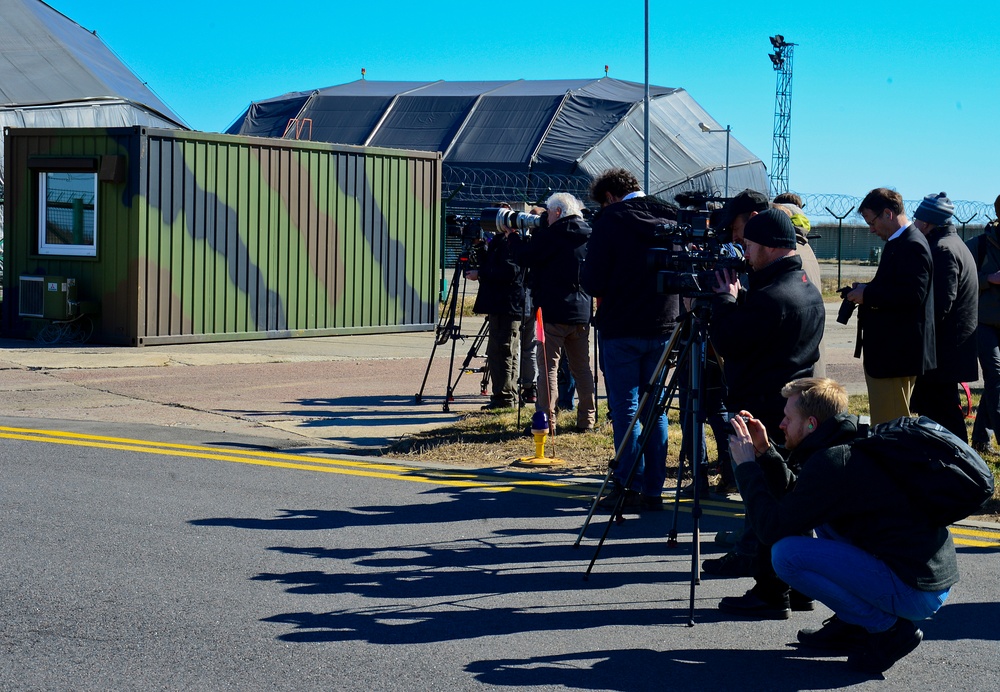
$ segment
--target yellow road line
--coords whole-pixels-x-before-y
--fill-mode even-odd
[[[74,446],[91,447],[188,458],[206,459],[263,466],[424,483],[452,487],[488,489],[497,492],[512,492],[552,497],[592,500],[596,486],[570,481],[555,481],[533,478],[516,480],[467,470],[429,469],[393,464],[319,457],[278,452],[222,449],[209,446],[161,442],[51,430],[19,428],[0,426],[0,438]],[[703,500],[703,515],[742,518],[742,506],[731,501]],[[693,500],[686,498],[680,501],[680,510],[690,512]]]

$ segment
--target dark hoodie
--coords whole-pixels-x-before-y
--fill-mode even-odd
[[[735,471],[750,521],[762,542],[772,544],[785,537],[798,535],[826,524],[852,544],[886,563],[901,580],[915,588],[928,591],[947,589],[959,580],[954,546],[948,529],[929,525],[924,512],[879,465],[861,454],[853,453],[848,443],[856,437],[857,418],[849,414],[841,414],[822,423],[790,455],[786,464],[773,446],[755,463],[741,463]],[[768,488],[783,483],[792,490],[778,499]]]
[[[592,312],[592,297],[581,288],[581,273],[591,232],[590,226],[578,214],[561,218],[551,225],[536,229],[532,233],[530,239],[516,248],[516,259],[529,268],[528,284],[531,291],[533,304],[542,309],[544,322],[550,324],[586,325],[590,323]]]
[[[676,217],[674,209],[651,197],[639,197],[608,205],[595,216],[582,275],[583,289],[599,300],[595,323],[604,339],[628,337],[658,337],[671,333],[679,313],[679,299],[676,294],[664,295],[656,290],[657,272],[649,268],[647,257],[651,248],[664,246],[655,236],[658,225],[672,222]]]

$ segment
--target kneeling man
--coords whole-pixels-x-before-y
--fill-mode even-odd
[[[856,418],[847,413],[847,394],[841,385],[827,378],[804,378],[790,382],[781,391],[786,400],[784,422],[786,461],[770,443],[764,425],[745,411],[732,421],[736,435],[730,438],[731,454],[749,518],[761,541],[772,545],[772,560],[775,573],[792,588],[827,605],[835,614],[819,629],[798,631],[801,645],[845,652],[851,667],[873,674],[882,673],[917,647],[924,635],[914,622],[930,617],[941,607],[959,577],[954,544],[947,528],[932,525],[922,510],[877,463],[852,453],[849,444],[841,444],[843,428],[856,428]],[[815,529],[816,538],[801,535]]]

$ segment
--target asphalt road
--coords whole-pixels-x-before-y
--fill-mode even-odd
[[[651,690],[664,688],[717,690],[922,689],[995,689],[1000,672],[996,561],[1000,538],[995,531],[961,533],[960,564],[963,576],[950,601],[925,627],[926,641],[880,681],[848,671],[842,660],[818,656],[789,645],[798,627],[819,625],[829,612],[798,613],[788,622],[733,621],[715,609],[718,598],[748,589],[750,580],[705,580],[696,590],[695,626],[689,626],[691,516],[680,514],[680,547],[665,545],[672,513],[651,514],[614,527],[589,582],[581,579],[604,521],[593,526],[581,550],[570,547],[583,520],[590,487],[517,473],[397,465],[359,458],[277,453],[233,434],[174,436],[169,444],[126,440],[137,428],[75,423],[71,435],[28,431],[65,428],[56,421],[0,419],[2,488],[0,550],[5,558],[0,584],[0,689],[47,690],[142,689],[338,690],[509,689]],[[739,525],[731,503],[712,503],[702,523],[704,553],[718,553],[710,535]]]

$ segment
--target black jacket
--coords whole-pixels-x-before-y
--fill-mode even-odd
[[[581,287],[581,273],[587,251],[587,244],[591,234],[591,227],[579,216],[575,215],[561,218],[550,226],[535,229],[528,241],[518,244],[516,259],[528,268],[528,282],[534,306],[542,309],[544,323],[577,325],[590,323],[592,312],[592,297]]]
[[[709,333],[714,348],[723,359],[728,394],[726,404],[730,411],[746,409],[762,420],[772,437],[782,438],[776,427],[781,423],[784,400],[780,393],[783,386],[791,380],[812,375],[812,368],[819,356],[819,346],[825,327],[825,308],[821,294],[805,275],[798,255],[779,259],[758,271],[750,272],[748,291],[738,301],[728,294],[721,294],[713,303]]]
[[[480,314],[497,314],[521,319],[524,308],[523,270],[514,260],[514,246],[521,241],[518,233],[512,233],[506,236],[498,232],[489,242],[478,271],[480,285],[474,307],[474,312]]]
[[[886,243],[875,275],[864,290],[864,304],[860,306],[859,315],[860,344],[864,354],[864,370],[872,378],[907,377],[920,375],[935,368],[937,364],[934,322],[933,263],[928,240],[912,225],[905,229],[901,236]]]
[[[902,581],[917,589],[932,591],[947,589],[959,580],[954,544],[947,528],[930,526],[922,511],[877,463],[857,454],[852,454],[848,443],[856,434],[856,417],[843,413],[822,423],[791,453],[787,465],[773,446],[755,463],[741,463],[736,470],[739,486],[747,507],[747,514],[759,538],[768,545],[786,537],[798,535],[826,524],[857,547],[885,562]],[[768,489],[768,482],[779,483],[783,472],[791,491],[778,498]],[[798,473],[788,467],[802,466]]]
[[[966,243],[975,260],[978,269],[979,291],[978,316],[979,323],[995,327],[1000,327],[1000,285],[993,284],[988,281],[988,276],[1000,270],[1000,224],[995,224],[987,227],[981,235],[972,238]]]
[[[585,291],[599,300],[595,323],[603,338],[638,337],[660,337],[673,331],[679,311],[679,297],[675,294],[670,295],[660,294],[656,288],[657,271],[647,268],[649,249],[664,246],[656,237],[657,226],[674,221],[676,214],[672,208],[650,197],[638,197],[612,204],[601,210],[595,217],[582,274],[582,284]]]
[[[977,347],[975,332],[978,322],[978,306],[979,284],[975,259],[966,245],[957,234],[954,226],[949,224],[935,228],[927,237],[932,255],[934,267],[933,282],[937,368],[928,374],[939,380],[949,382],[974,382],[979,378]]]

